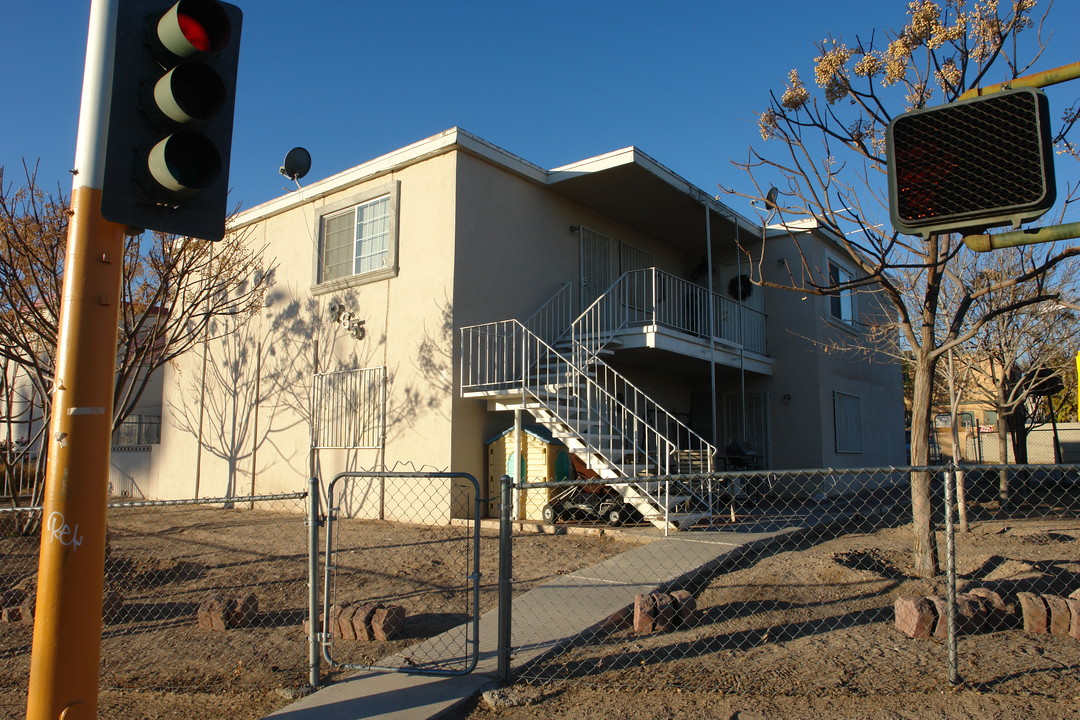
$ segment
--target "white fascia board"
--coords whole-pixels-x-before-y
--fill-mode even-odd
[[[359,184],[399,170],[435,156],[457,149],[463,150],[538,184],[551,185],[574,176],[601,171],[629,164],[638,165],[693,199],[706,205],[717,214],[739,223],[742,228],[750,232],[760,232],[760,225],[750,221],[637,148],[632,146],[583,160],[548,171],[481,138],[460,128],[455,127],[379,157],[242,212],[229,225],[229,230],[236,230]]]
[[[510,171],[542,184],[547,182],[548,173],[541,168],[478,137],[459,128],[453,128],[394,151],[254,207],[239,214],[230,224],[230,229],[235,230],[346,189],[456,149],[461,149],[483,158]]]
[[[716,214],[738,223],[741,229],[755,233],[760,232],[761,225],[746,218],[679,175],[635,146],[631,146],[550,170],[548,181],[552,184],[584,174],[602,171],[629,164],[636,164],[691,198],[708,206]]]

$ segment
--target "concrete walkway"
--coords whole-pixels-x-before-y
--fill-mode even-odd
[[[675,534],[644,543],[601,563],[553,579],[515,598],[512,605],[514,656],[515,669],[564,644],[583,632],[625,619],[632,611],[634,596],[686,583],[698,573],[712,572],[749,551],[759,553],[766,548],[820,529],[840,515],[850,520],[849,513],[822,512],[791,513],[782,518],[772,516],[767,524],[742,524]],[[388,672],[366,672],[332,684],[268,716],[277,720],[430,720],[495,685],[498,613],[495,609],[483,614],[480,624],[480,660],[474,673],[458,677],[440,677]],[[425,656],[422,645],[438,641],[432,638],[415,646],[417,656]],[[652,528],[626,532],[656,533]]]

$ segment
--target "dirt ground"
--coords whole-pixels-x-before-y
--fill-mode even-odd
[[[892,605],[898,595],[944,594],[944,584],[911,578],[908,530],[903,527],[803,544],[755,557],[695,588],[697,609],[688,627],[653,635],[635,635],[629,627],[591,639],[524,672],[533,679],[558,681],[513,685],[494,709],[480,700],[454,714],[460,720],[559,718],[579,720],[698,717],[785,720],[800,718],[954,718],[1055,720],[1080,717],[1080,640],[1026,634],[1013,625],[962,638],[958,649],[962,685],[951,689],[946,682],[945,646],[940,640],[910,640],[893,629]],[[307,589],[302,524],[282,524],[280,513],[192,509],[161,513],[131,513],[111,519],[111,585],[123,591],[127,608],[105,628],[99,717],[120,720],[159,718],[258,718],[292,701],[288,693],[305,682],[307,649],[303,628]],[[369,663],[461,623],[470,611],[471,593],[463,592],[461,578],[469,566],[468,536],[460,530],[360,520],[341,529],[334,601],[399,603],[409,611],[405,636],[390,644],[335,643],[334,656],[342,662]],[[990,587],[1010,599],[1020,590],[1064,595],[1080,586],[1080,522],[1044,521],[980,522],[958,541],[958,571],[966,585]],[[518,535],[513,542],[517,593],[553,576],[593,564],[629,548],[623,540],[579,535]],[[26,625],[0,625],[0,717],[22,717],[30,634]],[[252,589],[259,597],[259,614],[250,627],[217,633],[199,629],[195,620],[198,603],[208,592]],[[26,583],[33,552],[8,538],[0,538],[1,580],[7,588]],[[485,531],[480,558],[482,612],[496,604],[497,548],[494,536]]]
[[[960,638],[958,649],[959,687],[947,684],[946,648],[942,640],[911,640],[894,629],[893,602],[898,595],[945,595],[943,581],[928,582],[911,577],[908,528],[902,527],[829,540],[743,561],[739,568],[711,579],[697,594],[696,618],[685,628],[666,633],[636,636],[630,627],[595,638],[523,674],[534,679],[570,678],[547,683],[514,685],[492,704],[481,700],[453,717],[471,720],[670,718],[694,717],[749,720],[942,718],[1059,720],[1080,717],[1080,641],[1071,638],[1024,633],[1014,618],[1002,618],[996,629]],[[964,587],[989,587],[1013,603],[1018,590],[1064,595],[1080,587],[1080,522],[1066,521],[981,522],[957,541],[957,571]]]
[[[122,593],[123,609],[103,626],[99,716],[111,720],[171,718],[242,719],[260,717],[293,701],[292,692],[307,683],[308,644],[303,623],[307,615],[306,530],[302,514],[254,510],[186,507],[127,510],[110,514],[106,589]],[[403,637],[389,642],[335,642],[332,655],[338,663],[368,664],[464,622],[474,606],[468,575],[474,571],[469,529],[348,520],[336,524],[333,602],[377,602],[400,605],[408,612]],[[538,534],[521,537],[515,544],[517,593],[552,576],[588,565],[623,551],[625,544],[601,537]],[[25,713],[32,625],[0,622],[0,718],[17,718]],[[0,592],[11,587],[33,591],[37,542],[0,527]],[[242,595],[251,592],[258,598],[258,611],[244,627],[218,632],[198,627],[198,605],[211,594]],[[495,606],[498,558],[496,533],[483,531],[479,560],[481,613]],[[323,678],[333,680],[351,671],[324,667]]]

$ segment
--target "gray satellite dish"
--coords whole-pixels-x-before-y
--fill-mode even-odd
[[[778,209],[777,203],[778,191],[777,187],[771,187],[768,191],[764,201],[766,207],[770,212]]]
[[[287,153],[282,166],[279,171],[284,176],[295,182],[300,178],[304,177],[309,171],[311,166],[311,157],[309,152],[303,147],[295,147]]]

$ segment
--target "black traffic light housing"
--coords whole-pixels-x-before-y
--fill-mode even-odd
[[[101,212],[105,219],[135,227],[212,240],[223,238],[227,206],[229,166],[242,14],[238,7],[213,0],[120,0],[116,27],[115,50]]]
[[[1038,218],[1055,204],[1056,194],[1048,104],[1044,93],[1031,88],[1022,88],[911,112],[894,118],[887,131],[888,173],[891,220],[897,232],[926,236],[943,232],[980,232],[990,227],[1021,224]]]

